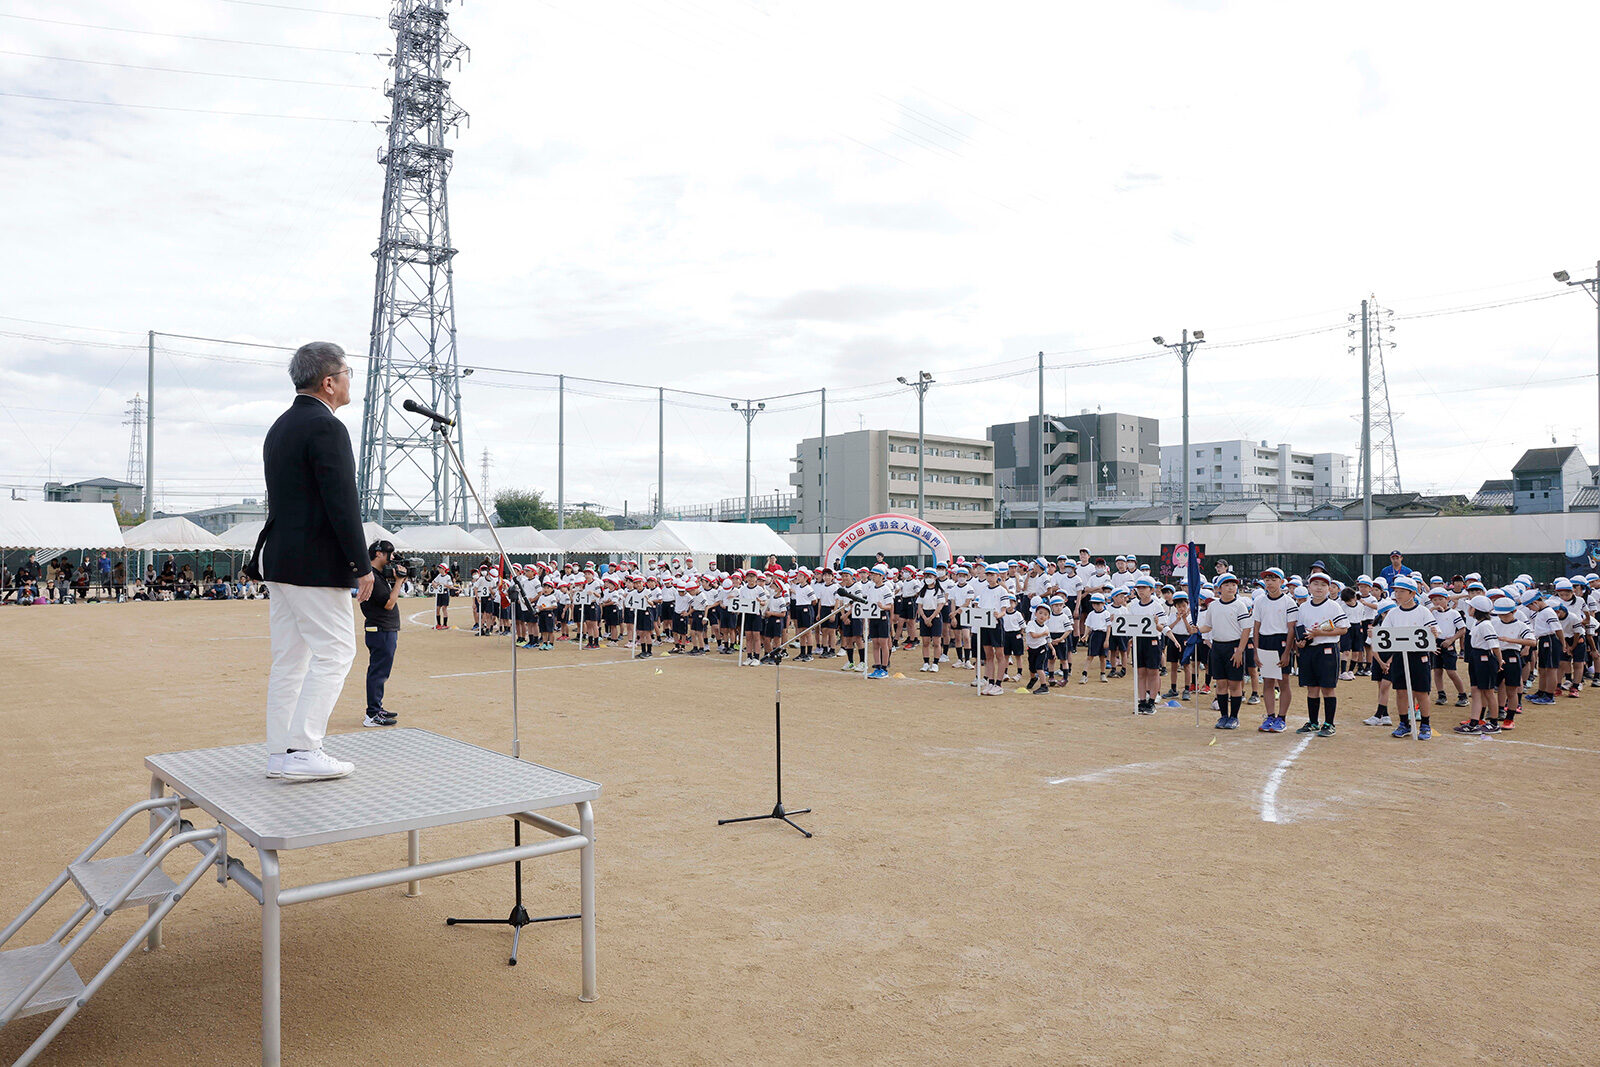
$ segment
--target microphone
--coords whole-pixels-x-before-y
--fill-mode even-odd
[[[406,410],[433,420],[438,423],[448,427],[455,427],[455,421],[442,415],[413,399],[406,399],[401,406]]]
[[[853,593],[842,588],[837,590],[837,595],[842,598],[851,602],[864,605],[868,603],[866,599],[857,594]]]

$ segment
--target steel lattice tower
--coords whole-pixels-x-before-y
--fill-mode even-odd
[[[131,430],[126,479],[131,484],[139,486],[143,492],[145,471],[143,436],[145,415],[143,398],[137,394],[128,404],[125,412],[127,416],[122,425],[131,425]]]
[[[452,99],[445,74],[452,63],[459,69],[466,47],[449,32],[446,0],[395,0],[388,22],[396,34],[392,80],[384,91],[393,101],[386,143],[377,158],[385,167],[381,231],[374,257],[377,263],[367,382],[363,408],[359,484],[363,518],[381,523],[460,522],[467,518],[465,486],[450,465],[445,445],[430,425],[401,409],[410,397],[455,420],[456,451],[463,452],[453,292],[452,258],[447,205],[447,180],[453,156],[444,139],[467,115]]]
[[[1368,301],[1367,326],[1371,353],[1369,379],[1371,417],[1372,493],[1403,493],[1398,463],[1394,427],[1394,413],[1391,409],[1386,377],[1384,351],[1396,346],[1387,336],[1395,330],[1391,321],[1394,312],[1377,304],[1374,296]],[[1359,495],[1364,475],[1364,458],[1357,448],[1358,464],[1355,484]],[[1352,334],[1359,335],[1359,328]]]

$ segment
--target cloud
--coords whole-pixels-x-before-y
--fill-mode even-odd
[[[1549,271],[1584,261],[1600,208],[1581,197],[1529,197],[1550,175],[1590,173],[1595,149],[1582,134],[1595,6],[1560,2],[1505,18],[1471,9],[1443,24],[1426,8],[1358,3],[1340,17],[1257,1],[983,9],[944,3],[766,5],[710,0],[673,7],[640,4],[627,21],[575,3],[451,6],[452,26],[474,53],[451,87],[473,120],[456,140],[450,199],[460,353],[465,363],[640,383],[568,392],[567,498],[642,502],[655,480],[655,386],[751,397],[829,387],[831,425],[908,425],[916,406],[892,378],[923,368],[941,378],[928,400],[929,428],[968,436],[1034,410],[1031,358],[1041,348],[1075,369],[1047,372],[1047,406],[1117,408],[1157,416],[1175,438],[1181,399],[1175,360],[1091,365],[1145,351],[1150,335],[1200,326],[1215,344],[1195,357],[1193,436],[1264,438],[1314,450],[1354,448],[1360,377],[1343,319],[1370,292],[1403,314],[1549,292]],[[0,338],[0,483],[36,494],[44,476],[118,474],[127,461],[123,406],[144,384],[141,347],[148,329],[287,344],[325,337],[366,352],[382,177],[377,126],[7,99],[0,185],[18,254],[0,263],[7,315],[122,332],[102,334],[23,324]],[[370,119],[384,117],[386,22],[240,5],[84,0],[70,21],[357,52],[303,52],[20,22],[8,26],[11,50],[198,71],[356,83],[345,89],[4,57],[0,89],[44,96],[244,113]],[[1516,413],[1573,396],[1593,367],[1592,309],[1578,295],[1471,315],[1398,319],[1389,376],[1407,485],[1475,486],[1549,431]],[[258,491],[260,431],[288,396],[282,369],[164,354],[157,363],[158,477],[177,502]],[[551,378],[481,373],[465,383],[467,453],[490,451],[501,483],[554,487],[556,408]],[[712,500],[743,492],[744,425],[720,401],[666,394],[668,502]],[[784,486],[795,439],[815,430],[817,409],[799,400],[756,421],[752,462],[758,486]],[[1592,442],[1595,413],[1578,404],[1557,431]],[[115,351],[42,342],[37,333],[131,344]],[[957,386],[997,361],[1020,376]],[[182,341],[210,357],[273,354]],[[1497,43],[1494,79],[1476,66],[1485,39]],[[16,13],[58,18],[54,5],[23,0]],[[1138,41],[1138,68],[1105,42]],[[1495,145],[1458,168],[1461,145]],[[1223,342],[1278,336],[1273,343],[1224,349]]]
[[[811,290],[794,294],[779,301],[763,312],[763,316],[770,319],[855,324],[865,324],[916,311],[948,309],[960,303],[971,291],[966,289],[936,290],[907,290],[889,286],[870,286],[860,285],[827,290]]]

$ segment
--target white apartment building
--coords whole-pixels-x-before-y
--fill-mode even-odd
[[[826,516],[822,516],[821,438],[807,438],[798,444],[789,481],[795,489],[798,520],[790,531],[816,532],[824,518],[827,531],[836,531],[861,518],[890,511],[916,515],[918,502],[918,437],[914,430],[860,430],[827,436],[827,485]],[[922,454],[924,518],[939,530],[993,528],[995,519],[994,446],[990,441],[924,433]]]
[[[1313,453],[1296,450],[1286,442],[1271,447],[1266,441],[1228,440],[1190,443],[1187,458],[1181,444],[1160,447],[1162,496],[1176,500],[1181,488],[1186,460],[1192,500],[1262,498],[1281,510],[1313,507],[1328,501],[1347,499],[1351,492],[1351,457],[1341,453]]]

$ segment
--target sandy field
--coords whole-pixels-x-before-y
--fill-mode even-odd
[[[434,879],[412,900],[398,887],[297,906],[284,912],[284,1060],[295,1064],[430,1064],[1593,1063],[1600,1058],[1600,867],[1593,858],[1600,838],[1600,691],[1527,712],[1511,737],[1466,740],[1449,732],[1457,711],[1438,708],[1433,742],[1401,742],[1358,722],[1371,711],[1371,683],[1343,683],[1338,737],[1256,734],[1246,708],[1240,732],[1197,729],[1190,706],[1132,717],[1130,683],[1074,685],[1059,695],[980,698],[952,671],[923,676],[908,653],[896,658],[905,678],[874,683],[838,672],[839,660],[783,667],[785,799],[816,836],[809,841],[775,821],[718,828],[716,818],[771,810],[773,668],[736,668],[729,656],[640,660],[564,646],[520,656],[523,756],[604,784],[597,817],[599,1002],[580,1004],[577,923],[529,927],[518,968],[506,967],[507,931],[445,927],[446,915],[503,915],[511,905],[508,867]],[[0,610],[0,918],[9,919],[122,808],[146,795],[145,754],[260,740],[267,655],[265,603],[100,605]],[[259,1061],[259,908],[242,890],[205,879],[167,919],[165,948],[135,955],[57,1040],[44,1062],[99,1065],[246,1064]],[[431,604],[414,600],[387,702],[403,722],[509,752],[509,648],[503,643],[431,630]],[[404,836],[284,854],[286,885],[395,866],[404,859]],[[534,914],[577,910],[577,856],[533,861],[525,879]],[[423,832],[423,858],[505,846],[509,821]],[[78,957],[87,977],[138,924],[143,909],[120,914]],[[364,648],[331,725],[335,734],[359,730]],[[0,1032],[0,1060],[11,1061],[48,1023],[41,1014]],[[53,907],[11,945],[38,942],[71,907]]]

